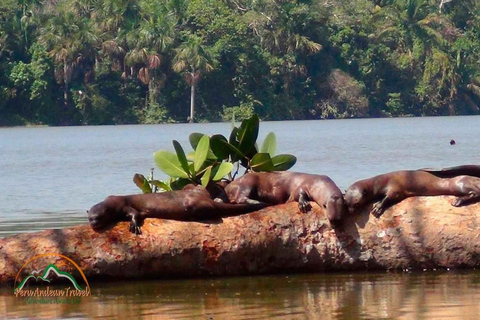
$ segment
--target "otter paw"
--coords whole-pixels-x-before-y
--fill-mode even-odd
[[[140,227],[140,225],[139,227],[135,221],[132,221],[130,224],[129,230],[130,232],[136,234],[134,235],[138,235],[142,234]]]
[[[453,201],[452,201],[451,205],[456,207],[460,207],[463,203],[464,202],[462,198],[457,198]]]
[[[383,209],[379,203],[375,203],[372,208],[370,213],[375,217],[378,218],[380,218],[383,213]]]
[[[299,209],[302,213],[306,213],[310,211],[312,208],[309,202],[307,201],[302,201],[304,202],[299,202]]]

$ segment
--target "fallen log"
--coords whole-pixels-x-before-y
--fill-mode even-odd
[[[454,198],[449,196],[409,198],[387,210],[381,218],[377,219],[368,214],[368,210],[347,217],[342,229],[332,230],[322,209],[312,202],[313,210],[306,214],[300,213],[296,202],[267,208],[253,213],[204,223],[147,219],[142,229],[143,235],[136,236],[128,231],[128,223],[120,223],[110,230],[99,234],[86,225],[27,234],[21,234],[0,239],[0,284],[13,283],[20,268],[33,256],[44,253],[59,253],[70,258],[78,264],[89,280],[96,278],[147,278],[248,275],[282,272],[294,272],[347,271],[381,269],[385,270],[480,267],[480,203],[458,208],[449,205]]]

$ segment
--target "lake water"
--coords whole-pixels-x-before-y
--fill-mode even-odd
[[[147,175],[154,166],[152,153],[161,149],[173,151],[172,140],[176,139],[184,146],[188,146],[188,136],[192,132],[229,134],[231,126],[228,122],[208,124],[187,124],[75,127],[0,128],[0,237],[22,232],[63,227],[87,222],[86,210],[110,194],[129,194],[138,192],[131,179],[136,172]],[[424,303],[430,303],[424,292],[432,293],[432,301],[427,313],[440,306],[447,316],[451,310],[476,310],[477,316],[480,293],[477,273],[457,274],[434,275],[431,286],[427,275],[380,275],[364,280],[363,276],[347,275],[317,275],[293,277],[296,281],[269,295],[268,288],[286,282],[266,277],[211,281],[205,280],[127,284],[107,284],[100,289],[96,298],[92,297],[92,308],[113,307],[117,301],[121,301],[119,308],[151,315],[152,310],[179,312],[192,317],[228,312],[239,309],[244,319],[260,310],[264,317],[304,318],[324,309],[335,309],[338,315],[366,318],[414,318],[420,303],[406,296],[410,289]],[[274,122],[262,122],[260,126],[260,142],[270,130],[276,132],[278,143],[278,153],[290,153],[297,156],[298,162],[292,170],[328,175],[343,189],[360,179],[395,170],[480,163],[480,116],[454,117]],[[447,287],[457,283],[466,283],[455,296]],[[271,303],[259,304],[256,290]],[[189,301],[200,306],[189,312],[185,307]],[[242,288],[229,289],[227,283],[235,283]],[[157,169],[155,178],[166,178]],[[373,313],[380,304],[384,313]],[[193,295],[191,300],[184,297],[188,291]],[[209,286],[222,289],[208,291]],[[456,140],[456,145],[450,145],[450,139]],[[0,298],[0,318],[2,313],[2,302]],[[354,305],[355,311],[350,310],[350,303]]]
[[[156,319],[295,319],[448,319],[477,320],[480,314],[480,272],[458,273],[428,272],[424,274],[391,274],[383,273],[361,274],[325,274],[224,278],[220,279],[207,279],[102,283],[92,283],[92,297],[83,298],[79,304],[57,305],[26,304],[25,298],[17,298],[9,291],[0,288],[0,317],[11,318],[16,317],[50,319],[57,318]]]

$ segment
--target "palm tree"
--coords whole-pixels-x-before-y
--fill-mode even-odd
[[[396,0],[391,4],[380,9],[374,17],[374,22],[379,21],[380,25],[376,34],[377,38],[381,38],[387,35],[397,38],[402,46],[401,49],[409,50],[413,47],[416,40],[420,40],[425,47],[438,46],[445,45],[446,41],[439,30],[446,27],[451,24],[446,17],[438,13],[429,0]]]
[[[54,59],[56,63],[56,78],[59,83],[63,83],[64,95],[64,105],[68,107],[69,93],[69,84],[74,70],[82,68],[87,69],[92,69],[96,55],[95,46],[98,40],[92,24],[89,19],[75,15],[73,12],[62,12],[49,19],[45,26],[40,31],[40,41],[47,49],[49,53]]]
[[[139,6],[137,0],[103,0],[96,3],[92,15],[99,29],[115,37],[121,34],[123,34],[133,29],[139,21]]]
[[[2,8],[0,8],[0,56],[2,55],[2,51],[17,60],[28,61],[29,57],[28,51],[34,40],[38,21],[36,14],[38,4],[38,0],[22,0],[18,1],[12,1],[9,5],[8,3]]]
[[[170,13],[164,5],[160,4],[155,0],[145,0],[140,3],[141,18],[137,27],[130,33],[132,49],[125,54],[125,65],[130,67],[130,75],[135,75],[146,85],[148,85],[148,97],[145,101],[151,105],[157,104],[159,93],[166,79],[165,75],[159,70],[162,62],[162,54],[167,51],[173,42],[174,38],[174,28],[177,21],[173,14]]]
[[[291,1],[258,1],[253,4],[253,10],[245,15],[249,25],[260,40],[261,47],[273,73],[281,75],[282,88],[286,91],[290,90],[291,85],[295,80],[297,76],[304,77],[308,72],[305,62],[307,57],[318,52],[322,49],[322,45],[316,41],[315,37],[318,38],[321,32],[317,27],[325,18],[325,14],[318,4],[308,4]]]
[[[196,86],[202,74],[210,72],[214,69],[214,59],[212,55],[203,44],[203,40],[201,37],[194,35],[189,35],[186,41],[182,42],[176,50],[176,54],[173,60],[173,70],[178,73],[182,73],[186,82],[191,88],[190,113],[189,122],[194,123],[195,95]]]
[[[399,64],[400,69],[407,69],[410,74],[419,78],[415,92],[419,99],[432,102],[435,108],[441,105],[450,104],[456,94],[459,80],[456,63],[450,52],[450,47],[453,42],[452,35],[452,29],[454,34],[456,29],[445,15],[438,12],[438,7],[428,0],[397,0],[390,4],[378,10],[373,21],[378,27],[375,37],[378,41],[385,41],[390,47],[394,47],[396,59],[394,61]]]
[[[125,62],[126,56],[136,44],[137,36],[135,31],[141,18],[140,15],[140,8],[137,0],[104,0],[102,1],[96,1],[92,13],[92,17],[99,34],[101,34],[100,39],[102,43],[101,48],[100,55],[112,63],[111,67],[113,71],[122,71],[122,77],[125,79],[131,75]],[[92,1],[90,0],[82,0],[85,1]]]

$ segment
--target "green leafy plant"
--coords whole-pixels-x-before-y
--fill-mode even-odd
[[[168,190],[178,190],[191,183],[207,187],[209,183],[218,181],[228,176],[227,180],[233,180],[237,174],[241,165],[246,168],[245,172],[254,171],[284,171],[292,167],[296,162],[296,157],[288,154],[275,155],[277,144],[275,133],[271,132],[267,135],[259,150],[257,146],[257,141],[259,129],[259,119],[256,115],[244,120],[239,127],[234,127],[228,139],[219,133],[210,137],[201,133],[192,133],[188,138],[193,151],[187,154],[178,141],[173,140],[174,153],[166,150],[161,150],[154,153],[154,159],[159,169],[171,177],[170,183],[153,180],[153,172],[149,179],[139,174],[135,174],[134,183],[145,193],[154,192],[159,189]],[[235,173],[231,174],[236,164]]]
[[[193,134],[189,138],[194,151],[187,156],[179,142],[175,140],[173,142],[175,153],[167,151],[161,150],[154,153],[154,159],[158,167],[165,173],[175,179],[171,184],[173,189],[178,189],[189,183],[200,184],[206,187],[210,181],[218,181],[233,170],[233,163],[223,161],[215,156],[210,149],[210,139],[207,135]]]
[[[167,191],[171,191],[172,189],[170,185],[170,182],[166,182],[158,180],[154,180],[153,175],[153,171],[154,169],[152,168],[148,177],[147,179],[144,175],[137,173],[136,173],[133,178],[133,182],[137,185],[137,187],[141,189],[143,193],[154,193],[159,191],[160,190]]]
[[[233,128],[228,141],[224,136],[218,134],[211,137],[212,145],[216,149],[221,150],[224,154],[228,153],[229,159],[232,163],[237,163],[246,168],[246,172],[251,171],[285,171],[292,167],[296,162],[296,157],[292,155],[288,154],[275,155],[277,144],[275,133],[271,132],[267,135],[259,151],[257,143],[259,128],[259,119],[256,114],[251,117],[243,121],[240,126]],[[238,174],[238,166],[236,172]]]

